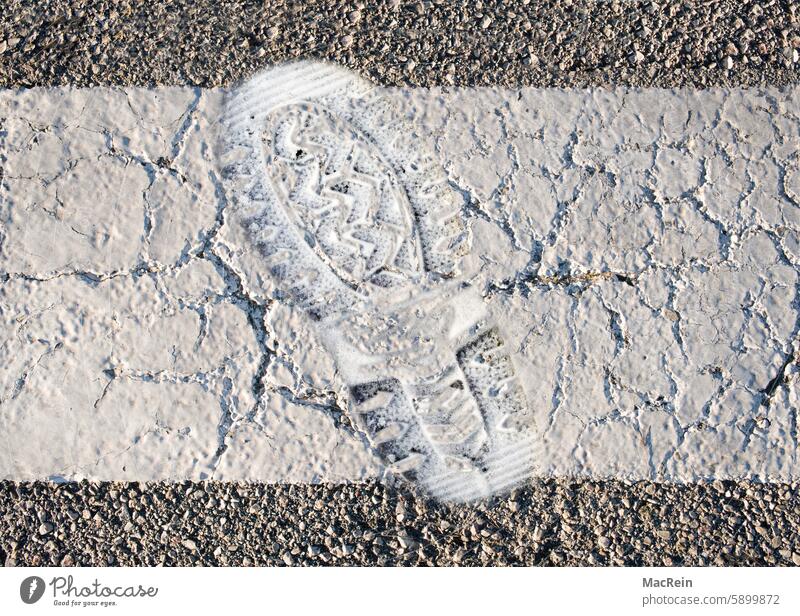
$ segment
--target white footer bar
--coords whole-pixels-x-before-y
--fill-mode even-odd
[[[705,614],[769,614],[798,613],[798,569],[649,568],[605,569],[570,568],[560,569],[378,569],[358,568],[188,569],[121,569],[56,568],[48,569],[7,569],[0,571],[0,605],[4,614],[43,613],[83,613],[98,610],[115,614],[167,613],[172,609],[184,614],[204,614],[218,611],[275,614],[380,614],[384,616],[416,614],[498,614],[517,612],[524,605],[533,614],[568,613],[589,613],[593,614],[684,613],[688,609]]]

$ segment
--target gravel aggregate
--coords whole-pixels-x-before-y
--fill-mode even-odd
[[[233,84],[263,66],[293,58],[312,57],[337,61],[385,85],[496,85],[579,86],[621,84],[640,86],[780,85],[797,82],[800,65],[800,11],[795,0],[746,0],[643,2],[622,0],[480,1],[465,3],[448,0],[419,1],[378,0],[373,2],[324,0],[306,2],[229,0],[185,0],[138,3],[127,0],[116,2],[6,0],[0,19],[0,87],[115,84],[120,85],[190,84],[206,87]]]
[[[443,505],[426,499],[403,486],[388,486],[378,483],[339,485],[277,485],[222,483],[0,483],[0,563],[21,566],[73,565],[172,565],[179,566],[279,565],[302,566],[327,565],[448,565],[471,566],[502,565],[639,565],[643,566],[710,565],[800,565],[800,485],[748,484],[722,481],[681,486],[638,482],[573,482],[566,480],[542,480],[490,501],[464,505]]]

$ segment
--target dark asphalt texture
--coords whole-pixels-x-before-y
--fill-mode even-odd
[[[403,488],[378,484],[326,485],[274,485],[209,482],[161,483],[0,484],[0,559],[7,565],[431,565],[628,565],[651,566],[700,565],[800,565],[800,487],[720,482],[682,486],[664,484],[554,480],[534,482],[510,495],[473,505],[440,505]]]
[[[383,85],[432,85],[563,86],[618,85],[676,87],[783,85],[796,82],[800,65],[793,56],[800,47],[800,10],[796,1],[783,0],[664,1],[660,2],[561,0],[541,2],[523,0],[462,2],[437,0],[422,2],[380,0],[372,2],[313,0],[307,2],[183,0],[167,2],[106,2],[5,0],[0,17],[0,88],[57,85],[195,85],[205,87],[232,85],[265,65],[302,57],[327,59],[352,68]]]

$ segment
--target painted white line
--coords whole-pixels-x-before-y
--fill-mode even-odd
[[[364,89],[411,127],[400,147],[432,152],[461,211],[471,244],[458,265],[472,301],[457,301],[467,325],[481,312],[502,341],[543,445],[534,462],[542,474],[691,481],[703,478],[754,477],[772,481],[797,479],[798,265],[800,258],[800,176],[796,144],[800,134],[797,90],[617,90]],[[237,159],[217,159],[227,93],[165,87],[157,90],[59,89],[0,92],[0,272],[0,478],[195,479],[206,477],[276,481],[346,481],[381,475],[385,464],[347,415],[355,355],[330,354],[337,327],[319,327],[273,274],[249,231],[241,225],[221,168]],[[511,451],[493,456],[492,490],[518,482]],[[369,330],[380,322],[351,311],[341,325]],[[442,341],[423,328],[403,341]],[[351,274],[378,271],[367,262],[352,261]],[[399,163],[377,142],[391,169]],[[525,447],[519,459],[531,464]]]

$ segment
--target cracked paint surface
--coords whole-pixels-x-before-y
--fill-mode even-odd
[[[462,266],[511,335],[507,344],[543,439],[542,474],[689,480],[730,477],[788,480],[798,478],[797,444],[800,223],[800,124],[796,90],[605,90],[385,89],[417,127],[419,141],[437,153],[460,197],[474,246]],[[304,315],[286,304],[268,276],[243,276],[259,269],[235,229],[229,224],[215,151],[222,92],[184,88],[94,89],[0,91],[0,439],[0,474],[3,478],[192,479],[206,478],[287,481],[356,480],[381,474],[380,464],[348,417],[342,380]]]

